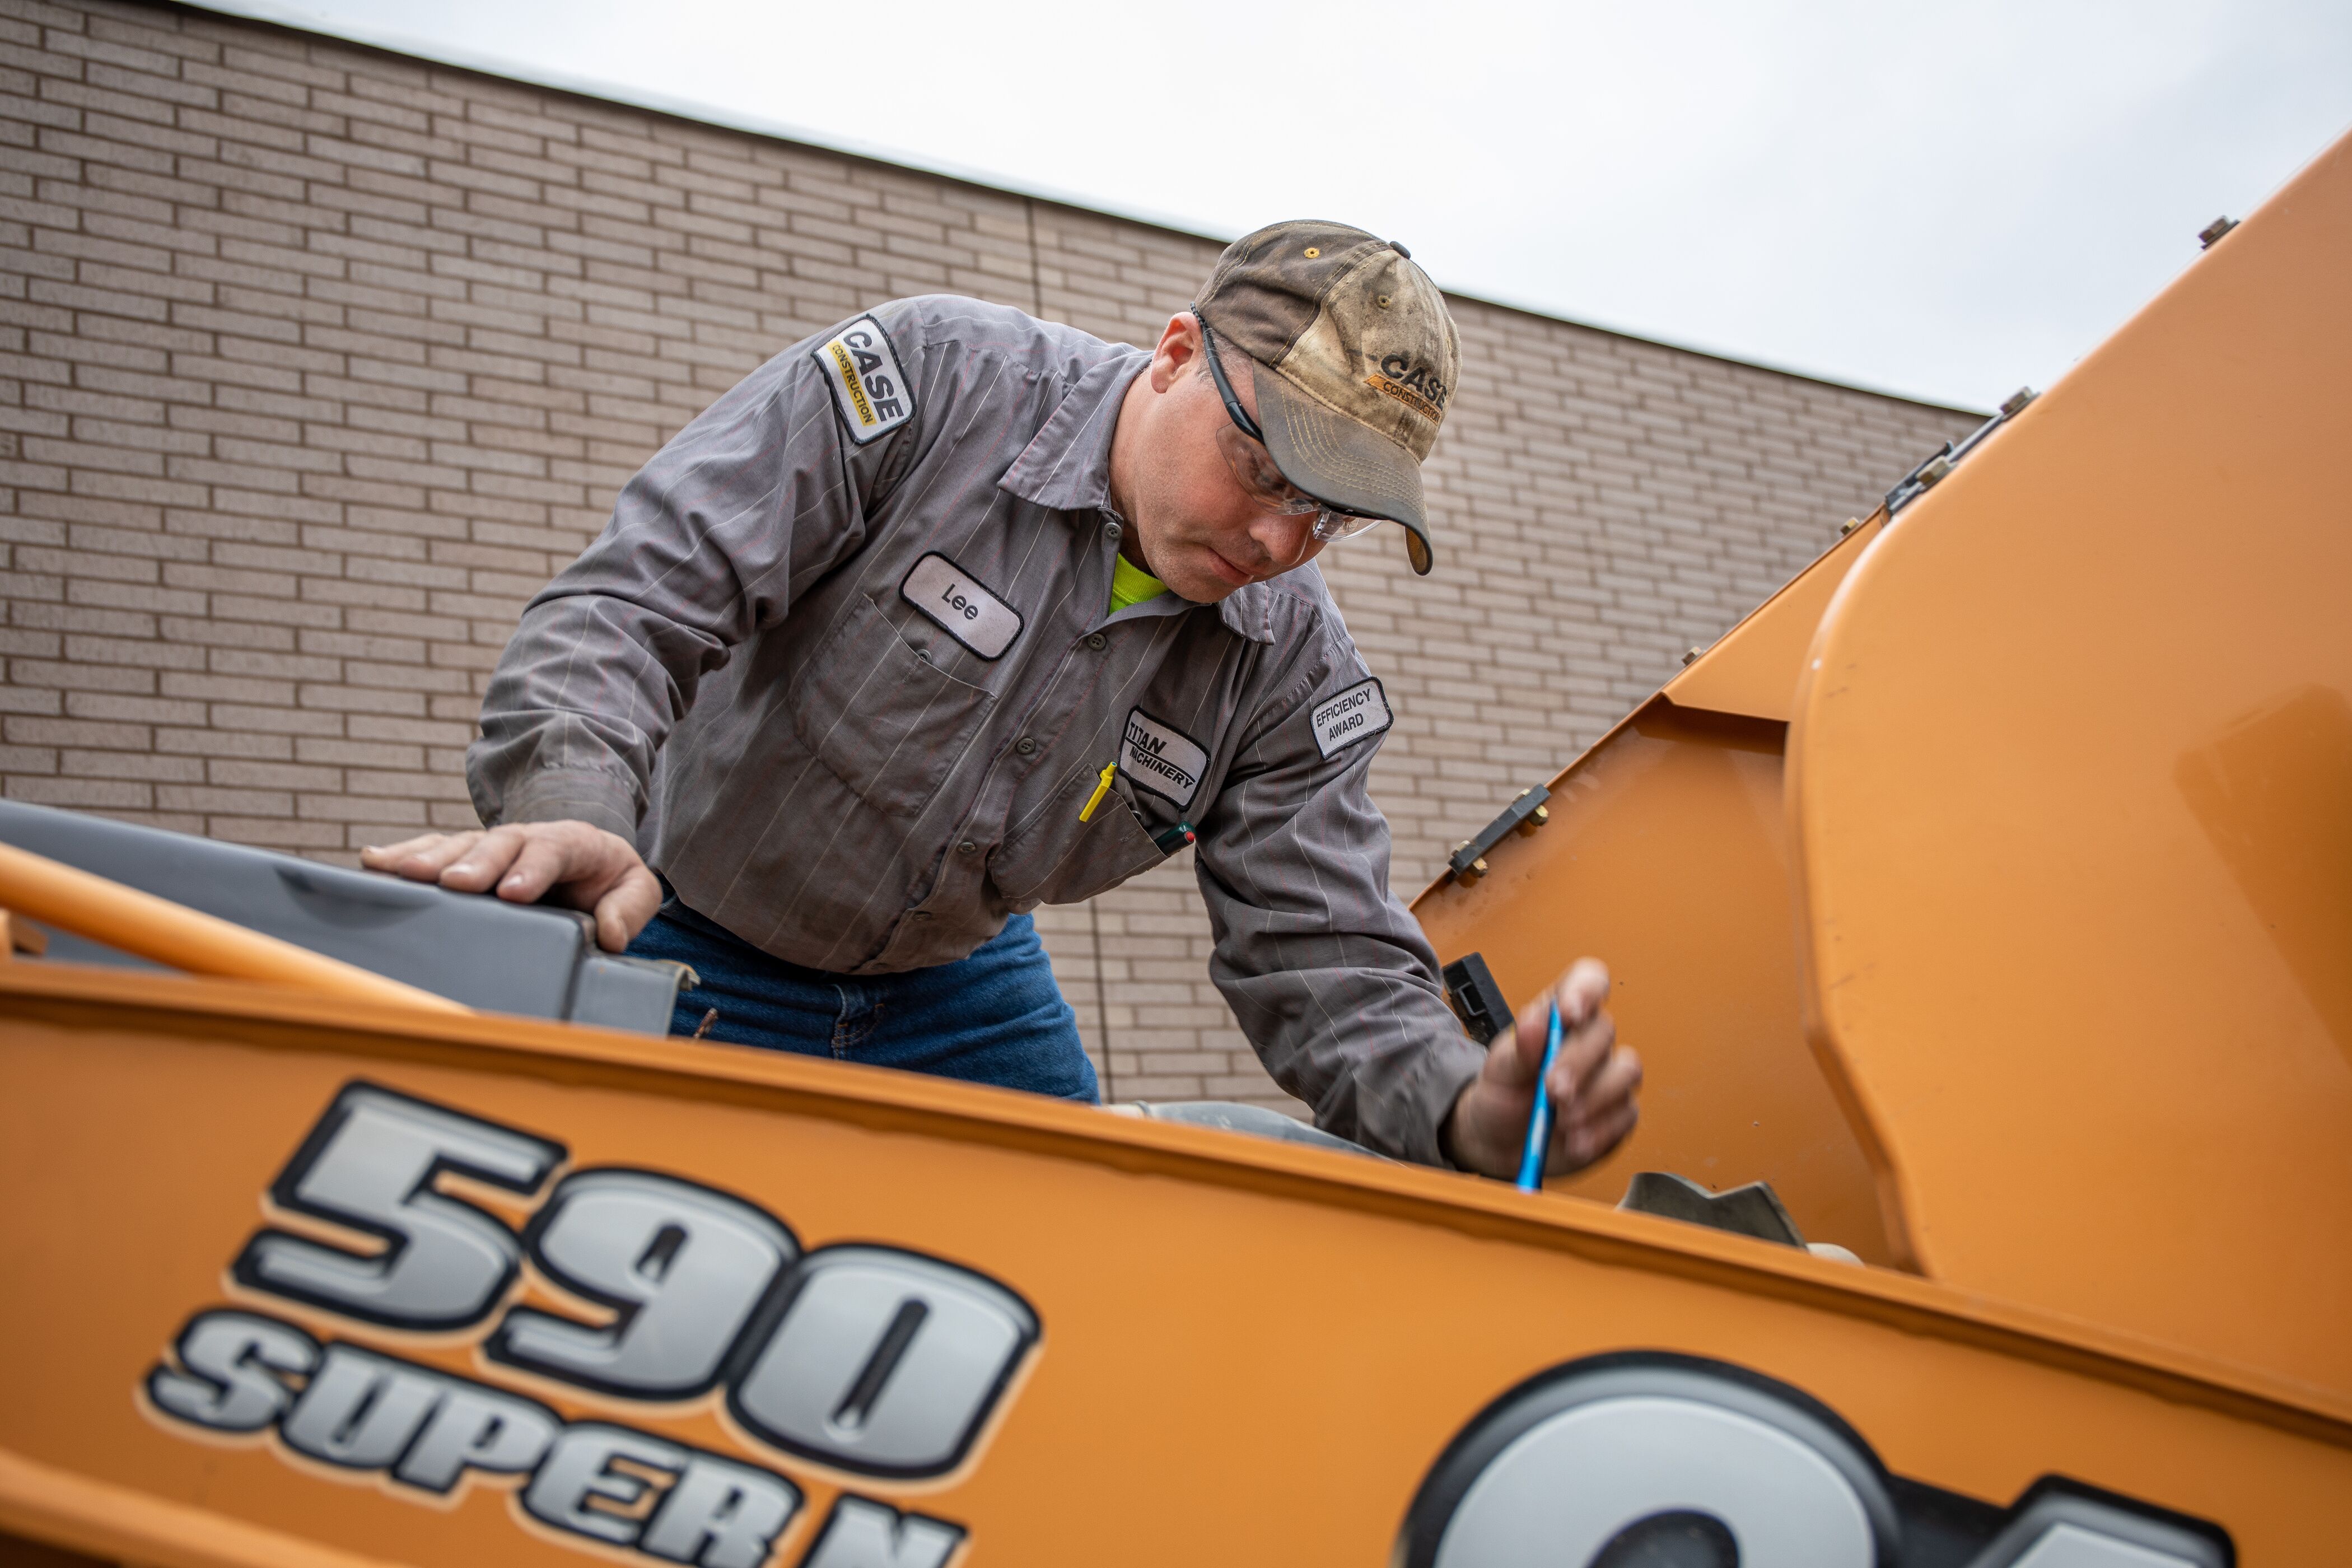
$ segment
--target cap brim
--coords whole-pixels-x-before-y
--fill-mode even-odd
[[[1266,448],[1284,476],[1303,492],[1349,510],[1395,521],[1406,530],[1408,555],[1416,574],[1427,574],[1433,565],[1433,552],[1426,521],[1420,465],[1408,451],[1351,418],[1329,409],[1289,384],[1278,373],[1252,361],[1257,422],[1265,434]]]

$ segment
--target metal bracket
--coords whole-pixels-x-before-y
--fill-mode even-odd
[[[1890,518],[1952,472],[1958,463],[2000,426],[2014,418],[2039,395],[2033,389],[2025,386],[2005,400],[1990,418],[1957,444],[1948,441],[1902,479],[1885,497],[1885,507]]]
[[[1549,789],[1542,785],[1521,791],[1503,812],[1475,837],[1456,846],[1448,858],[1448,867],[1457,880],[1467,886],[1489,869],[1484,857],[1513,830],[1531,833],[1549,821]]]
[[[1651,1214],[1798,1247],[1806,1245],[1795,1223],[1768,1182],[1756,1181],[1723,1193],[1714,1193],[1688,1178],[1672,1173],[1643,1172],[1634,1173],[1619,1209]]]

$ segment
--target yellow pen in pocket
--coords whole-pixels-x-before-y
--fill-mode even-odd
[[[1097,784],[1081,812],[1079,819],[1082,824],[1089,821],[1092,816],[1110,789],[1118,766],[1114,763],[1105,766],[1101,771]]]

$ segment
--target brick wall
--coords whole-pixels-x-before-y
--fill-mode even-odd
[[[483,684],[525,599],[602,527],[616,488],[671,433],[765,356],[877,299],[945,289],[1007,302],[1111,338],[1148,343],[1207,271],[1216,243],[934,176],[160,5],[0,0],[0,784],[6,795],[331,858],[430,827],[472,826],[460,771]],[[1547,776],[1813,554],[1921,454],[1972,418],[1458,299],[1465,368],[1431,468],[1440,569],[1418,581],[1383,534],[1326,553],[1327,576],[1401,715],[1374,774],[1398,842],[1394,880],[1408,895],[1513,793]],[[1040,922],[1115,1095],[1279,1100],[1204,977],[1208,932],[1184,862]]]

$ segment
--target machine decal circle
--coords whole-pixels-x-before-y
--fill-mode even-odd
[[[1511,1390],[1475,1418],[1439,1460],[1409,1512],[1398,1562],[1405,1568],[1594,1568],[1623,1560],[1639,1538],[1673,1520],[1689,1549],[1744,1568],[1885,1568],[1896,1561],[1900,1527],[1881,1468],[1864,1443],[1831,1412],[1796,1391],[1732,1366],[1662,1354],[1622,1354],[1570,1363]]]

